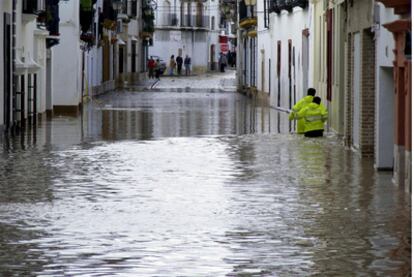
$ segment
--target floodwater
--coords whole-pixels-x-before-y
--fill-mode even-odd
[[[353,152],[344,148],[337,138],[329,134],[321,139],[309,139],[293,134],[285,113],[263,107],[239,94],[206,90],[194,92],[147,92],[121,91],[96,99],[85,108],[83,115],[78,117],[62,116],[40,122],[38,128],[18,136],[2,139],[0,162],[0,276],[408,276],[411,271],[411,198],[392,183],[391,172],[375,172],[371,160],[361,159]]]

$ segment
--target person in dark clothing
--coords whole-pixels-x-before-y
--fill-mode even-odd
[[[191,74],[191,59],[187,54],[186,57],[184,61],[185,69],[185,75],[187,76]]]
[[[225,72],[225,68],[227,64],[227,59],[225,54],[224,53],[220,53],[219,63],[220,65],[220,70],[221,72]]]
[[[235,67],[236,65],[237,58],[236,55],[236,51],[233,51],[231,55],[232,59],[232,65],[230,66]]]
[[[182,66],[183,62],[183,60],[181,56],[182,55],[178,55],[177,59],[176,57],[177,69],[177,74],[180,75],[181,75]]]
[[[154,69],[155,73],[154,71],[155,75],[155,77],[158,81],[160,78],[161,72],[160,65],[160,61],[158,58],[155,63]]]

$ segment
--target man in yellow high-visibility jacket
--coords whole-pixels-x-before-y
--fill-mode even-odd
[[[298,114],[298,118],[304,120],[304,131],[305,137],[319,137],[323,136],[324,125],[328,117],[328,113],[325,107],[321,103],[321,97],[314,97],[312,103],[308,105],[304,108],[300,110]]]
[[[299,134],[303,134],[304,132],[304,121],[303,119],[299,119],[298,120],[297,115],[300,110],[304,108],[311,103],[312,103],[314,97],[317,91],[313,88],[309,88],[307,92],[307,96],[304,97],[300,100],[293,106],[292,111],[289,116],[289,120],[292,120],[297,119],[297,133]]]

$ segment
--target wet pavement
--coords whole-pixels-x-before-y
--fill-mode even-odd
[[[105,95],[91,102],[80,117],[59,116],[51,120],[42,120],[37,129],[1,141],[0,173],[0,276],[408,276],[411,271],[411,197],[393,185],[390,172],[375,172],[371,160],[361,159],[353,152],[345,149],[337,138],[330,134],[321,139],[309,139],[293,134],[286,113],[263,107],[239,94],[215,89],[171,91],[164,89],[137,91],[130,89]],[[172,79],[161,79],[162,86]]]

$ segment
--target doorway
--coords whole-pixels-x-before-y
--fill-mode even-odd
[[[4,38],[3,43],[4,71],[3,75],[4,79],[3,87],[4,91],[3,106],[3,123],[7,130],[10,126],[11,118],[11,87],[12,69],[11,46],[11,17],[9,13],[4,13],[3,30]]]
[[[210,46],[210,68],[212,71],[216,70],[215,61],[215,45],[213,44],[211,45]]]

